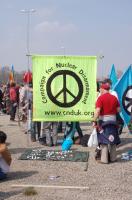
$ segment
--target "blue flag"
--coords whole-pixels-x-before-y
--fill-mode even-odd
[[[11,71],[14,77],[14,65],[12,63],[11,70]]]
[[[113,89],[118,80],[117,75],[116,73],[114,64],[113,63],[109,77],[112,82],[111,90],[112,89]]]
[[[132,128],[131,130],[132,122],[132,67],[131,64],[128,68],[117,83],[114,88],[115,91],[117,92],[120,103],[121,110],[125,123],[127,124],[131,134],[132,132]]]

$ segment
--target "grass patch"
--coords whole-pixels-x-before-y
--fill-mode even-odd
[[[25,197],[26,196],[30,196],[37,195],[38,194],[34,187],[29,187],[25,189],[24,192]]]

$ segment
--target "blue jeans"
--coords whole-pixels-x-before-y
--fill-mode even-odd
[[[41,125],[41,122],[37,122],[33,121],[31,123],[31,139],[35,139],[36,141],[36,133],[39,140],[40,137]]]
[[[6,174],[2,172],[1,168],[0,171],[0,180],[2,180],[6,178]]]
[[[10,119],[13,120],[15,119],[16,111],[17,106],[16,102],[11,101],[10,104]]]

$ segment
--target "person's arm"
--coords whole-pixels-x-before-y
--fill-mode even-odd
[[[0,147],[0,153],[4,152],[6,148],[6,145],[5,144],[1,144]]]
[[[117,107],[117,113],[121,112],[120,111],[120,107]]]
[[[120,104],[118,100],[117,101],[117,113],[121,112],[120,111]]]
[[[95,126],[98,118],[100,114],[101,108],[97,107],[94,114],[93,121],[93,126]]]
[[[97,100],[96,102],[96,106],[93,119],[93,126],[94,126],[98,123],[96,122],[100,114],[102,106],[102,100],[100,99],[102,99],[101,95],[100,95]]]

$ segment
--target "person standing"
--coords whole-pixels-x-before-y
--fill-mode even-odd
[[[3,96],[4,110],[3,108],[4,113],[8,114],[9,116],[10,112],[10,91],[9,93],[10,89],[10,84],[8,83],[5,85],[3,85]]]
[[[15,117],[17,105],[17,96],[15,85],[16,87],[16,85],[13,81],[10,85],[9,93],[10,97],[10,120],[13,121],[15,120]]]
[[[101,163],[109,163],[109,161],[113,162],[116,161],[116,145],[120,143],[119,134],[118,136],[118,131],[116,123],[116,114],[120,111],[120,107],[118,99],[109,92],[110,88],[110,85],[107,83],[103,83],[100,88],[100,92],[101,94],[98,98],[96,102],[96,109],[94,115],[93,126],[96,126],[97,124],[97,119],[98,121],[99,128],[98,131],[98,139],[101,149]]]
[[[0,88],[0,113],[1,113],[3,106],[3,93],[1,87]]]

